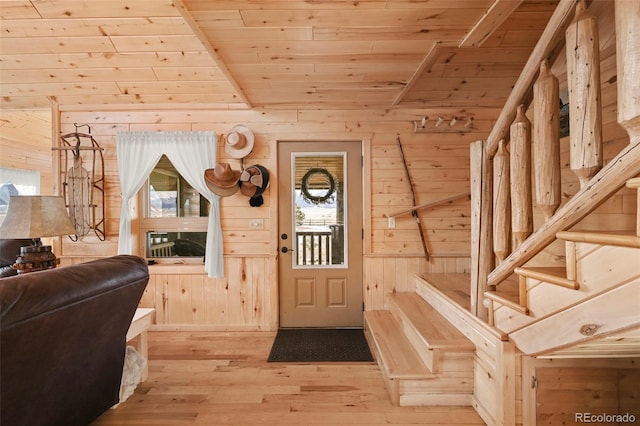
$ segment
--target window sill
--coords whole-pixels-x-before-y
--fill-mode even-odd
[[[199,264],[177,263],[158,263],[153,265],[149,265],[149,271],[151,275],[158,274],[200,274],[205,275],[204,264],[200,263]]]

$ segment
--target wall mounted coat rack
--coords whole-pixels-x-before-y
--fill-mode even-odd
[[[414,133],[465,133],[473,130],[473,117],[468,117],[448,116],[450,117],[440,116],[434,117],[424,116],[420,121],[413,121],[414,129]]]

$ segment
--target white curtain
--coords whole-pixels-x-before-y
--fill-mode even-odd
[[[216,163],[217,147],[215,132],[118,132],[117,137],[117,155],[122,193],[122,205],[118,252],[120,254],[131,254],[132,246],[130,201],[142,186],[161,157],[164,153],[188,183],[210,202],[210,208],[207,233],[205,263],[205,270],[209,277],[224,277],[224,268],[222,238],[219,210],[219,196],[209,190],[204,180],[204,171],[209,168],[214,168]]]

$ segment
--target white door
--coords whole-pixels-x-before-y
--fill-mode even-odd
[[[280,327],[363,327],[362,253],[363,239],[362,214],[362,146],[360,142],[280,142],[278,147],[279,205],[279,233]]]

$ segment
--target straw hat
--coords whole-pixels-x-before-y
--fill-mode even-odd
[[[209,189],[216,194],[223,197],[233,195],[239,188],[238,184],[241,172],[232,170],[228,163],[219,163],[212,169],[206,169],[204,173],[205,182]]]
[[[269,184],[269,173],[267,169],[261,165],[257,164],[245,168],[241,173],[239,182],[241,193],[244,195],[250,197],[250,205],[256,207],[263,204],[263,199],[262,195],[268,186]]]
[[[252,132],[248,127],[241,125],[235,125],[226,136],[225,151],[228,156],[235,159],[241,159],[247,156],[252,151],[254,144],[254,136]]]

